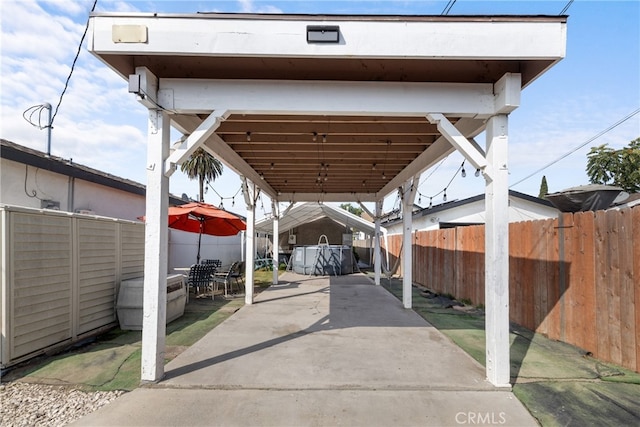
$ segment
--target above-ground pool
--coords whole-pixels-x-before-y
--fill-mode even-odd
[[[350,274],[354,272],[352,248],[350,246],[342,245],[314,245],[312,246],[298,246],[294,248],[292,255],[292,270],[298,274],[313,275],[339,275]]]

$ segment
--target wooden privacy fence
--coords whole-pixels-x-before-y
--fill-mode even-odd
[[[2,269],[0,295],[0,329],[2,333],[0,344],[1,367],[6,367],[55,347],[72,343],[116,324],[116,313],[115,309],[117,290],[120,281],[143,275],[144,257],[144,224],[135,222],[57,212],[5,206],[0,206],[0,262]]]
[[[510,238],[510,320],[551,338],[572,344],[591,352],[598,358],[640,372],[640,206],[629,209],[561,214],[557,219],[512,223],[509,228]],[[437,292],[450,294],[459,299],[469,299],[474,304],[484,304],[484,225],[428,231],[420,231],[413,234],[413,281]],[[389,236],[390,265],[400,254],[402,235]]]

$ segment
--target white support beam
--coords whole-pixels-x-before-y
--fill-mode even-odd
[[[299,202],[317,202],[320,200],[326,202],[352,202],[355,200],[366,202],[374,202],[379,199],[375,193],[324,193],[320,194],[316,193],[281,193],[276,196],[280,201]]]
[[[374,281],[376,285],[380,285],[381,281],[381,256],[380,233],[380,227],[382,212],[383,204],[383,200],[378,200],[375,204],[375,225],[374,248]]]
[[[203,113],[226,109],[247,114],[303,114],[358,115],[424,116],[425,112],[435,111],[458,116],[476,117],[483,116],[488,117],[494,114],[494,86],[488,83],[384,82],[325,81],[314,81],[312,85],[305,81],[268,80],[171,79],[160,80],[160,91],[172,94],[172,111],[183,114]]]
[[[279,262],[279,217],[280,219],[279,204],[273,198],[272,201],[273,228],[272,265],[273,263],[273,277],[272,284],[276,285],[278,284]]]
[[[521,99],[521,87],[522,83],[521,74],[517,73],[506,73],[503,77],[494,84],[495,102],[494,108],[497,114],[509,114],[517,108],[519,107]]]
[[[403,268],[403,306],[408,309],[412,308],[412,226],[413,206],[419,181],[420,175],[416,175],[405,183],[402,188],[402,204],[403,226],[403,252],[402,256]]]
[[[216,110],[211,113],[184,142],[181,147],[177,148],[170,156],[167,160],[164,169],[166,175],[171,176],[176,169],[176,165],[180,164],[188,158],[197,148],[201,146],[208,137],[212,135],[226,117],[226,110]]]
[[[143,300],[141,379],[144,383],[159,381],[164,375],[165,336],[166,322],[166,285],[168,250],[168,207],[169,179],[163,173],[164,160],[169,156],[170,132],[169,119],[164,112],[156,110],[149,110],[149,124],[147,150],[146,222],[145,229],[145,250]]]
[[[489,119],[486,131],[487,145],[487,160],[493,171],[492,179],[487,179],[485,194],[486,214],[485,237],[485,300],[486,314],[485,318],[486,336],[486,367],[488,380],[494,385],[500,387],[510,387],[509,323],[509,229],[508,206],[508,121],[506,115],[499,115]]]
[[[480,169],[486,175],[490,176],[490,172],[487,167],[487,163],[485,157],[443,114],[437,113],[427,114],[427,118],[432,124],[436,124],[439,132],[472,164],[476,169]]]
[[[372,218],[374,218],[377,216],[369,210],[363,203],[362,201],[358,200],[358,203],[360,207],[366,214]]]
[[[255,210],[257,198],[257,193],[255,184],[243,176],[243,192],[247,209],[247,218],[246,222],[247,226],[246,232],[245,279],[245,304],[249,305],[253,304],[254,294],[255,251]]]
[[[397,189],[414,176],[421,173],[436,164],[441,160],[454,151],[456,150],[445,137],[439,137],[438,139],[397,175],[390,180],[374,197],[374,200],[370,200],[362,198],[358,200],[369,201],[373,201],[383,198]],[[485,126],[484,120],[463,118],[456,123],[456,127],[461,134],[469,137],[473,137],[481,133]]]
[[[157,109],[157,97],[159,81],[157,77],[146,67],[141,66],[135,68],[135,73],[138,77],[138,90],[135,92],[137,96],[137,100],[148,109]],[[136,88],[130,88],[131,90]]]

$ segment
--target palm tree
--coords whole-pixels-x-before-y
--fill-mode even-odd
[[[204,203],[204,183],[207,182],[213,181],[223,173],[223,166],[221,162],[203,149],[199,148],[192,153],[188,160],[182,163],[180,167],[182,172],[184,172],[192,180],[197,178],[199,181],[199,201]]]

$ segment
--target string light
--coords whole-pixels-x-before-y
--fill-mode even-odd
[[[313,132],[313,133],[312,139],[315,143],[317,140],[318,133],[317,132]]]
[[[246,138],[247,142],[251,142],[251,132],[246,132]]]
[[[476,169],[475,174],[474,173],[475,177],[479,177],[480,175],[480,169]]]
[[[462,164],[461,174],[462,178],[465,178],[466,176],[466,171],[464,167],[464,162],[465,164],[464,160]]]
[[[219,207],[220,209],[224,209],[224,200],[227,199],[231,199],[232,201],[231,207],[235,206],[235,197],[239,194],[243,192],[242,186],[240,186],[240,187],[233,196],[226,197],[217,192],[214,187],[210,184],[210,180],[206,182],[207,187],[205,187],[205,193],[210,187],[219,198],[220,196],[220,203]]]

